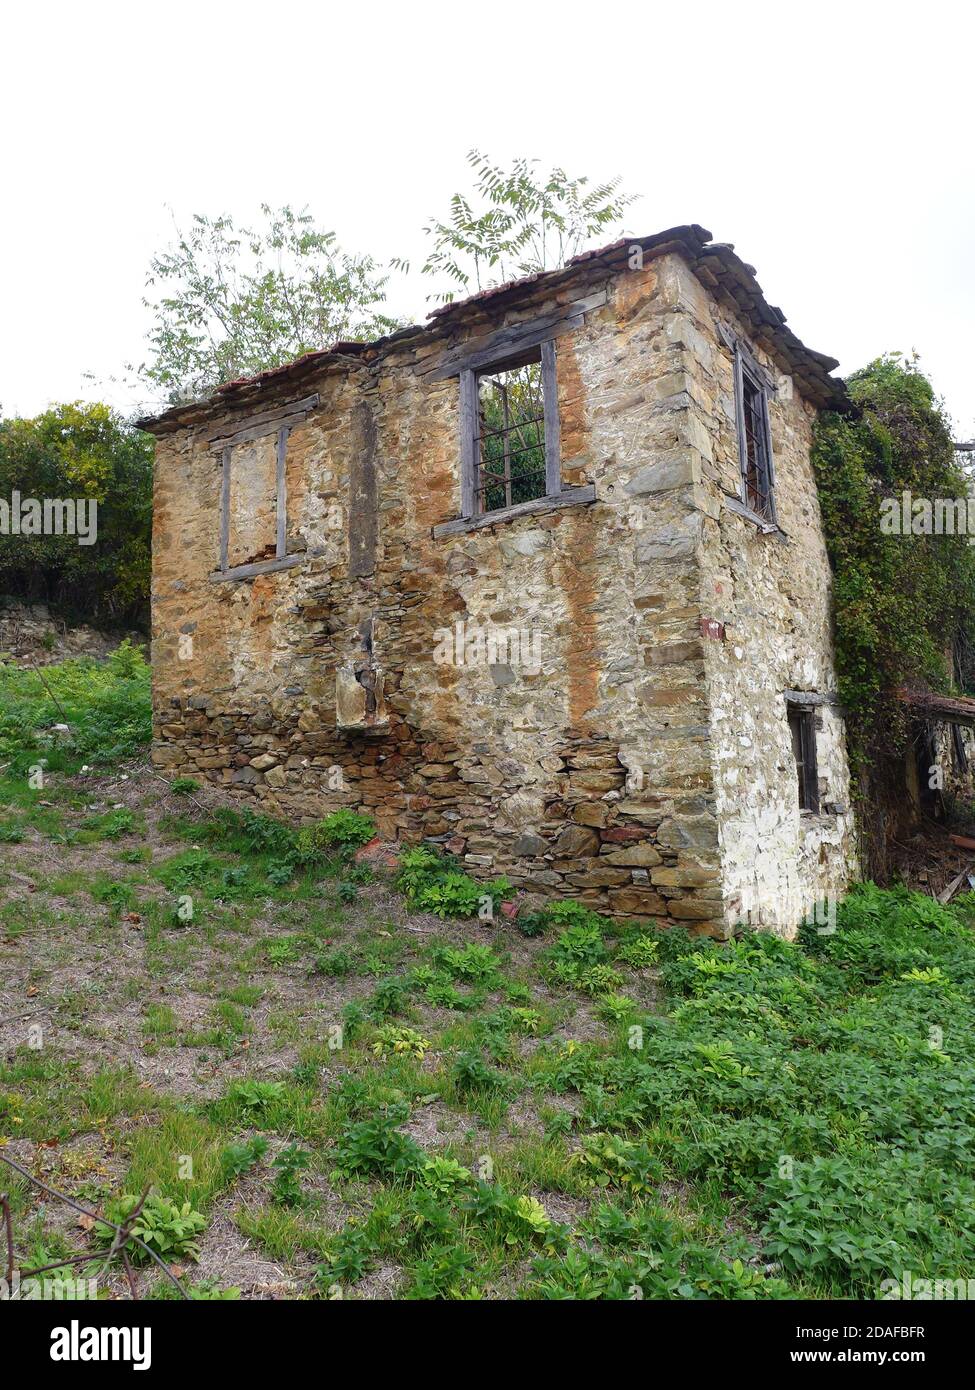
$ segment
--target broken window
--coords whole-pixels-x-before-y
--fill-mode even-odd
[[[277,555],[278,472],[277,461],[277,441],[274,434],[250,441],[233,449],[230,459],[228,509],[227,568],[270,560]]]
[[[555,342],[549,339],[489,365],[461,372],[463,502],[463,516],[475,517],[503,511],[538,500],[562,495],[559,455],[559,428],[555,370]]]
[[[317,394],[240,421],[233,432],[218,428],[211,433],[208,446],[221,459],[220,504],[219,567],[210,577],[214,581],[247,578],[260,573],[292,567],[303,559],[301,553],[289,553],[287,526],[287,486],[286,459],[289,435],[318,403]]]
[[[546,496],[545,420],[541,373],[540,350],[536,348],[533,360],[516,367],[480,373],[477,379],[478,397],[478,426],[475,444],[476,481],[475,486],[475,511],[480,515]]]
[[[799,803],[800,810],[817,813],[819,809],[819,797],[816,740],[816,717],[814,707],[790,703],[787,707],[789,726],[797,776]]]

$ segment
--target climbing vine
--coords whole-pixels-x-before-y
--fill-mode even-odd
[[[823,413],[816,426],[813,455],[829,555],[834,574],[835,639],[840,697],[846,709],[851,758],[857,779],[879,764],[902,753],[908,733],[907,715],[895,695],[900,684],[919,682],[943,693],[971,685],[971,655],[975,633],[975,553],[966,534],[931,534],[925,506],[937,499],[967,498],[969,483],[957,465],[948,421],[929,381],[912,361],[895,352],[877,359],[846,381],[855,410],[849,414]]]

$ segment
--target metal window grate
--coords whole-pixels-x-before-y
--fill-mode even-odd
[[[763,390],[743,370],[742,375],[743,453],[742,468],[746,503],[755,513],[770,520],[774,520],[767,414],[767,406]]]
[[[496,370],[479,375],[477,382],[478,413],[474,449],[476,474],[475,489],[475,508],[478,513],[487,513],[546,496],[545,417],[540,359],[540,353],[538,359],[508,370]]]

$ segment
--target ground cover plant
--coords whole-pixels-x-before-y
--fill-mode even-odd
[[[355,863],[375,827],[352,806],[312,827],[285,826],[204,786],[167,785],[147,768],[148,671],[128,648],[107,664],[69,663],[37,674],[0,665],[0,1152],[111,1221],[138,1210],[138,1232],[195,1298],[558,1299],[876,1297],[885,1278],[975,1278],[975,1004],[975,898],[945,906],[903,889],[856,888],[839,907],[834,930],[806,929],[796,943],[753,932],[725,945],[647,924],[609,922],[575,901],[549,904],[509,920],[510,884],[476,882],[427,845],[405,851],[394,874]],[[10,1173],[17,1262],[24,1269],[89,1251],[104,1291],[125,1297],[127,1278],[117,1255],[101,1270],[112,1236]],[[136,1244],[132,1274],[146,1297],[178,1296]]]

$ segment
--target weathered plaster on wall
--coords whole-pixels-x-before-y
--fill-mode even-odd
[[[200,772],[276,814],[309,819],[346,804],[372,813],[387,836],[440,838],[477,874],[505,873],[529,890],[578,896],[604,911],[680,922],[725,935],[748,891],[760,906],[776,902],[787,928],[810,892],[840,883],[850,842],[847,819],[800,826],[781,689],[831,689],[827,572],[807,454],[810,412],[798,398],[775,402],[773,425],[787,546],[767,540],[721,508],[721,488],[736,485],[728,373],[717,344],[711,299],[678,255],[611,276],[597,267],[576,286],[530,295],[503,316],[391,344],[381,355],[332,360],[314,377],[320,405],[291,432],[286,461],[289,550],[304,555],[293,569],[218,585],[220,464],[206,448],[205,432],[237,418],[230,409],[158,440],[153,640],[157,764],[173,772]],[[430,381],[429,369],[461,343],[604,289],[605,297],[556,346],[564,482],[595,484],[596,502],[436,540],[431,529],[459,513],[458,381]],[[469,642],[486,629],[517,634],[504,659],[444,662],[436,654],[459,629]],[[826,712],[820,765],[830,800],[847,800],[840,724]],[[380,670],[384,705],[381,729],[364,727],[355,682]],[[727,623],[725,644],[701,636],[705,616]],[[180,638],[192,637],[191,655],[180,658]]]

